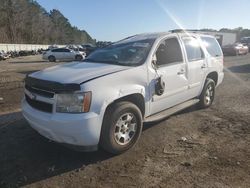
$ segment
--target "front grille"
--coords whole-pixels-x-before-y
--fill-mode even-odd
[[[25,98],[28,104],[32,107],[38,110],[45,112],[52,113],[53,109],[53,106],[54,105],[50,104],[43,102],[30,99],[29,96],[28,97],[25,93]]]
[[[36,94],[49,98],[53,98],[54,97],[54,93],[52,92],[47,91],[38,89],[33,87],[31,87],[27,85],[25,85],[25,88],[29,91]]]

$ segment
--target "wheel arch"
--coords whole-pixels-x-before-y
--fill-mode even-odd
[[[212,71],[214,72],[211,72],[207,75],[206,80],[208,78],[212,79],[215,83],[216,86],[218,82],[218,73],[216,71]]]
[[[106,113],[107,109],[112,107],[115,104],[119,102],[126,101],[126,102],[130,102],[136,105],[140,110],[142,114],[142,117],[144,117],[145,113],[145,103],[144,96],[140,93],[133,93],[135,94],[131,94],[124,96],[123,96],[113,101],[108,105],[107,106],[104,114]]]

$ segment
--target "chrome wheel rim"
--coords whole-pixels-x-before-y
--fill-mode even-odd
[[[124,145],[128,144],[132,140],[135,135],[137,128],[137,124],[135,116],[131,113],[126,113],[121,116],[120,117],[116,123],[115,127],[114,136],[116,142],[120,145]]]
[[[214,93],[212,85],[210,84],[207,88],[205,95],[205,101],[206,105],[210,105],[212,101]]]

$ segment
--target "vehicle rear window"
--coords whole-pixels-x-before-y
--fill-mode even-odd
[[[181,39],[183,39],[185,47],[187,54],[188,60],[189,62],[193,61],[197,61],[202,59],[204,58],[204,54],[202,50],[199,42],[196,38],[192,37],[184,37]]]
[[[218,43],[215,38],[209,37],[201,37],[201,39],[203,42],[209,54],[213,57],[218,57],[223,55],[220,47]]]
[[[70,50],[68,49],[63,49],[63,52],[70,52]]]

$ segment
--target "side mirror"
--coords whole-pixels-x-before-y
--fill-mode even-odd
[[[153,68],[155,68],[156,70],[157,66],[157,58],[155,54],[154,54],[152,58],[152,62]]]

